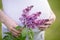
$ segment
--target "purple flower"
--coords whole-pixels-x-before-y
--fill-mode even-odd
[[[29,6],[23,10],[23,13],[28,13],[33,7],[33,5],[32,5],[30,6]]]
[[[41,20],[35,20],[38,19],[39,15],[40,17],[41,12],[37,12],[31,15],[29,15],[29,11],[31,10],[33,6],[29,6],[31,7],[27,7],[27,8],[23,10],[23,13],[21,18],[19,18],[22,22],[22,23],[28,27],[29,28],[34,28],[44,24],[47,20],[48,22],[48,19],[41,19],[43,20],[39,19]]]

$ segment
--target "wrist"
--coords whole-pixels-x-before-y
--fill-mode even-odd
[[[11,26],[16,27],[17,25],[17,23],[9,17],[6,15],[4,13],[1,9],[0,11],[0,21],[8,27],[13,27]]]
[[[3,17],[3,13],[0,9],[0,20],[2,23]]]
[[[3,24],[4,20],[5,22],[6,16],[2,10],[0,10],[0,20]]]

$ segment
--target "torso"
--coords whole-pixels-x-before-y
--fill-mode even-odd
[[[48,0],[2,0],[3,5],[3,9],[6,14],[7,15],[17,22],[18,24],[22,26],[22,24],[20,22],[19,18],[22,14],[22,10],[27,7],[33,5],[34,6],[30,12],[31,14],[37,12],[37,11],[41,11],[41,16],[38,18],[43,19],[48,19],[49,18],[51,14],[50,10],[51,10],[49,5],[47,1]]]
[[[41,14],[40,18],[49,18],[50,14],[51,15],[49,6],[47,0],[37,0],[39,1],[35,0],[3,0],[3,8],[5,13],[12,18],[19,23],[20,22],[19,19],[20,15],[21,17],[22,11],[22,10],[28,6],[34,5],[32,6],[34,6],[31,11],[31,13],[34,13],[38,11],[41,11],[42,14]],[[42,17],[42,15],[43,15],[43,16]]]

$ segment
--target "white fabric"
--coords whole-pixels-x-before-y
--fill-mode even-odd
[[[47,0],[2,0],[3,8],[4,11],[6,15],[10,17],[14,20],[21,26],[23,26],[21,22],[19,20],[20,15],[21,17],[22,11],[22,10],[28,6],[34,5],[32,6],[34,6],[30,12],[31,14],[37,12],[37,11],[41,11],[42,14],[41,15],[39,18],[40,19],[49,19],[49,18],[51,15],[51,10]],[[40,32],[35,32],[34,40],[44,40],[44,31],[42,31]],[[3,33],[7,31],[8,31],[5,25],[3,23],[2,27],[2,31]],[[34,29],[37,31],[38,31],[40,30]],[[26,40],[28,40],[27,38]],[[4,34],[3,35],[4,37]],[[41,38],[41,36],[42,36],[42,37]]]

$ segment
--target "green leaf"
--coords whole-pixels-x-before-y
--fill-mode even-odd
[[[13,37],[12,36],[8,34],[9,35],[7,35],[2,39],[5,40],[13,40]]]
[[[16,30],[19,30],[21,27],[22,26],[16,26]]]
[[[22,37],[26,37],[27,33],[27,28],[24,28],[22,31]]]
[[[12,35],[11,32],[5,32],[4,34]]]
[[[30,28],[28,32],[28,34],[29,40],[34,40],[34,33],[31,28]]]
[[[6,36],[2,39],[5,40],[25,40],[27,35],[28,35],[29,39],[30,40],[34,40],[33,36],[34,38],[34,33],[31,28],[29,29],[28,30],[25,26],[21,33],[18,37],[14,37],[11,32],[5,32]],[[17,26],[16,29],[18,30],[22,27],[19,26]]]
[[[12,35],[13,34],[9,32],[5,32],[6,36],[2,39],[5,40],[17,40],[17,38]]]

